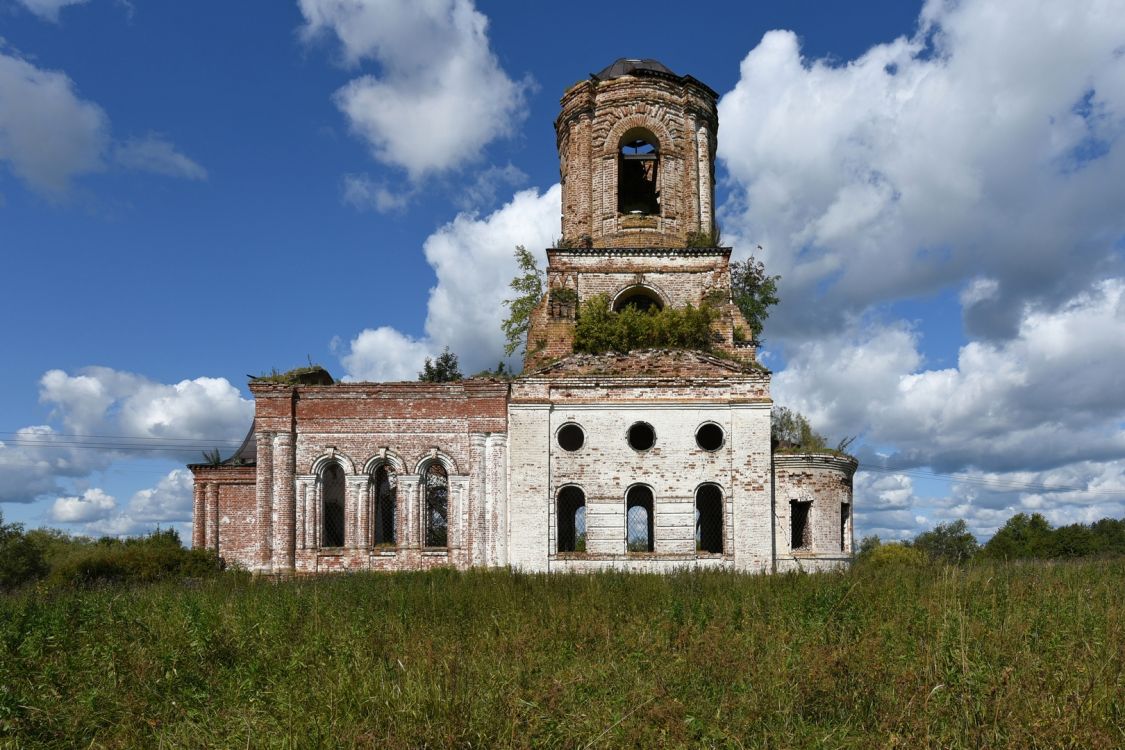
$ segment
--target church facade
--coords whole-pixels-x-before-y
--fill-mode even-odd
[[[193,546],[215,549],[227,562],[252,570],[279,574],[358,570],[412,570],[436,567],[508,566],[528,571],[587,571],[607,568],[656,572],[707,567],[753,572],[829,569],[851,560],[853,458],[833,453],[785,453],[770,447],[770,373],[757,362],[752,333],[731,298],[730,248],[714,244],[714,159],[718,125],[715,92],[692,77],[676,75],[654,60],[621,60],[565,91],[556,127],[563,190],[562,241],[547,252],[546,293],[531,316],[523,374],[510,381],[478,377],[450,383],[335,383],[323,370],[287,379],[254,379],[255,423],[241,448],[222,464],[194,464]],[[711,305],[718,310],[709,351],[650,349],[625,353],[575,354],[574,337],[579,304],[601,296],[614,309]]]

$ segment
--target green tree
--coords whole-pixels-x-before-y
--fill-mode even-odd
[[[503,301],[509,312],[508,317],[503,320],[502,327],[506,338],[505,351],[506,356],[511,356],[523,343],[523,354],[526,355],[528,347],[526,341],[532,312],[542,299],[544,291],[544,272],[539,268],[535,258],[524,246],[520,245],[515,248],[515,256],[519,274],[508,284],[517,296]]]
[[[751,256],[745,260],[730,262],[732,300],[742,313],[753,332],[755,338],[759,337],[765,321],[769,317],[770,308],[778,303],[777,284],[781,277],[766,274],[764,264]]]
[[[856,557],[857,561],[867,559],[882,545],[882,541],[878,535],[869,535],[862,538],[858,546]]]
[[[1040,514],[1036,513],[1029,516],[1022,512],[1011,517],[984,546],[981,551],[984,556],[995,559],[1051,558],[1056,556],[1055,538],[1049,522]]]
[[[774,406],[771,412],[771,432],[773,445],[778,448],[811,451],[825,450],[827,446],[826,439],[812,428],[806,417],[798,412],[783,406]]]
[[[9,590],[42,577],[47,573],[47,566],[41,549],[24,534],[22,523],[4,524],[2,512],[0,514],[0,590]]]
[[[439,356],[434,360],[428,357],[426,358],[423,371],[419,373],[418,380],[424,382],[449,382],[463,380],[456,354],[450,351],[448,345]]]
[[[938,525],[933,529],[918,535],[913,542],[913,546],[923,552],[932,560],[953,564],[962,564],[967,562],[979,551],[979,545],[975,538],[969,531],[966,522],[962,519],[952,522]]]

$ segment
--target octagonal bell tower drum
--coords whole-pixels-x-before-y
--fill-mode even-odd
[[[561,99],[561,112],[555,123],[563,189],[562,224],[563,244],[570,247],[633,247],[667,248],[711,244],[714,233],[714,157],[718,125],[716,92],[690,76],[679,76],[655,60],[622,58],[595,75],[570,87]]]

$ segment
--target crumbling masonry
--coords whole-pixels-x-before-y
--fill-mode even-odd
[[[729,248],[714,246],[714,160],[718,125],[715,92],[690,76],[678,76],[654,60],[621,60],[565,91],[556,127],[563,190],[562,241],[548,252],[547,293],[532,315],[524,374],[512,381],[470,379],[454,383],[334,383],[322,370],[287,382],[251,381],[256,410],[252,432],[236,454],[220,465],[191,465],[195,481],[193,546],[215,549],[228,563],[270,573],[502,566],[534,571],[582,571],[609,568],[648,572],[703,567],[762,572],[837,567],[852,557],[852,458],[830,454],[784,454],[771,451],[769,373],[758,364],[748,325],[730,298]],[[577,305],[603,293],[614,307],[675,307],[719,300],[713,352],[657,350],[591,355],[572,352]]]

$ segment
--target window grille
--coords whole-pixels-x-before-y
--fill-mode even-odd
[[[723,498],[721,489],[715,484],[704,484],[699,487],[696,492],[695,527],[696,551],[720,555],[723,551]]]
[[[345,492],[345,479],[343,470],[340,466],[333,464],[326,468],[322,476],[323,518],[322,547],[343,547],[345,542],[344,504]]]
[[[443,466],[435,461],[426,469],[424,482],[425,504],[425,547],[448,547],[448,476]]]
[[[373,479],[374,487],[374,512],[373,516],[374,528],[373,540],[376,545],[394,545],[396,541],[396,510],[397,476],[385,466],[380,466],[376,471]]]
[[[627,495],[626,532],[626,547],[628,552],[654,552],[653,503],[653,495],[649,488],[642,486],[635,486],[629,490]]]
[[[586,552],[586,513],[584,492],[579,487],[569,486],[564,488],[558,493],[556,520],[557,546],[557,552]]]

